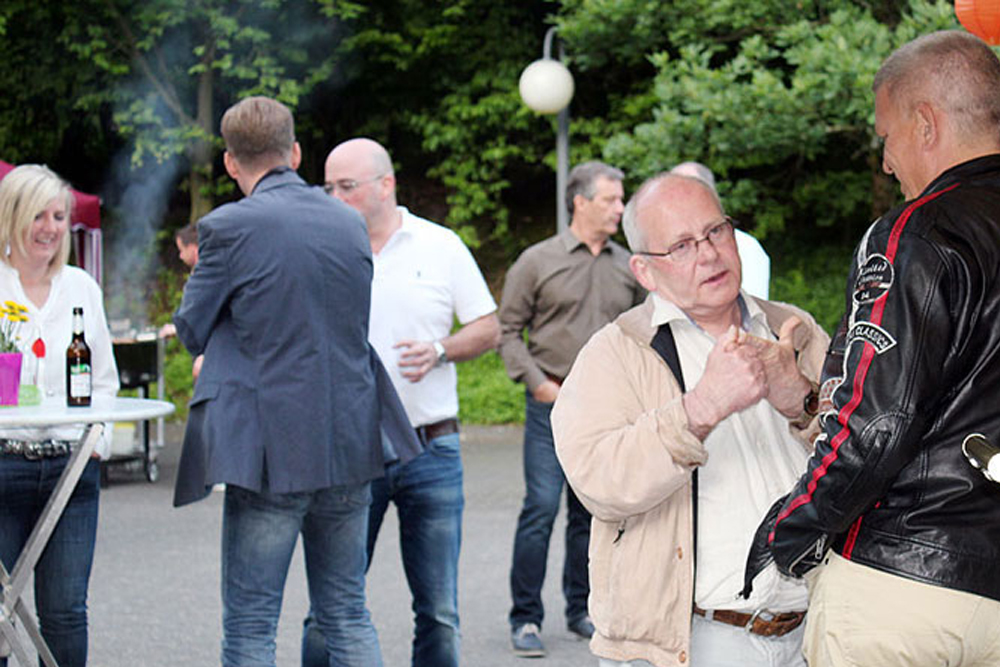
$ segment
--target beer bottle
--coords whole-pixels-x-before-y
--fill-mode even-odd
[[[72,321],[72,340],[66,351],[66,390],[68,406],[87,406],[91,405],[92,383],[91,358],[90,349],[85,340],[82,307],[74,307]]]

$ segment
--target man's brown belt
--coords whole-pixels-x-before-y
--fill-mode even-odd
[[[457,419],[451,418],[433,423],[416,427],[416,431],[418,436],[425,445],[432,440],[439,437],[450,434],[458,433],[459,429]]]
[[[766,637],[775,636],[780,637],[797,628],[804,620],[806,612],[790,612],[775,614],[765,611],[759,611],[752,614],[744,613],[728,610],[721,610],[705,611],[696,605],[692,608],[694,613],[705,618],[745,629],[751,633]]]

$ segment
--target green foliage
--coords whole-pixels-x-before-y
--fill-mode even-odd
[[[3,66],[0,70],[0,87],[4,92],[0,99],[0,157],[12,163],[28,162],[51,163],[57,159],[64,140],[70,135],[76,142],[75,150],[87,157],[104,156],[107,138],[97,116],[81,114],[79,100],[103,84],[102,74],[87,63],[77,61],[69,50],[71,42],[62,28],[65,23],[84,20],[87,14],[73,3],[56,8],[53,3],[43,3],[32,0],[4,0],[0,5],[0,50],[3,54]]]
[[[524,387],[511,381],[506,374],[502,360],[497,352],[491,351],[475,359],[457,364],[458,374],[458,388],[460,411],[459,417],[463,423],[476,424],[498,424],[523,422],[525,405],[524,396]]]
[[[328,116],[320,131],[329,138],[321,150],[328,151],[336,142],[352,136],[367,135],[388,145],[400,168],[401,190],[428,177],[444,187],[443,200],[434,204],[442,210],[438,220],[452,226],[473,248],[486,240],[504,241],[509,234],[509,210],[505,195],[518,185],[519,170],[538,163],[552,145],[550,119],[536,116],[521,103],[516,86],[520,70],[539,55],[545,2],[499,3],[492,0],[454,0],[448,4],[423,0],[387,0],[366,5],[339,4],[343,37],[336,45],[336,76],[318,91],[313,100]]]
[[[717,174],[721,194],[728,210],[752,225],[761,239],[794,226],[802,228],[847,225],[857,232],[884,203],[874,201],[872,183],[881,178],[877,143],[874,139],[871,81],[881,61],[894,48],[919,33],[957,26],[950,3],[913,0],[894,26],[879,21],[864,5],[846,0],[808,3],[779,0],[747,4],[732,0],[688,0],[666,7],[637,0],[613,4],[627,16],[612,20],[610,3],[566,0],[559,24],[585,67],[635,67],[640,52],[657,71],[650,84],[655,101],[645,120],[609,138],[603,154],[608,161],[623,166],[634,184],[681,161],[693,159],[706,163]],[[637,40],[615,39],[627,19],[639,27]]]
[[[769,248],[772,259],[772,277],[769,296],[773,300],[791,303],[808,311],[826,331],[832,335],[844,312],[846,281],[850,263],[852,246],[832,242],[813,244],[804,241],[792,242],[786,240]]]
[[[132,142],[132,163],[139,167],[149,158],[161,163],[180,155],[191,165],[187,189],[192,201],[191,220],[197,219],[211,208],[211,200],[220,190],[212,175],[214,159],[223,145],[216,129],[223,110],[240,98],[253,95],[270,95],[294,108],[304,94],[331,74],[333,51],[328,47],[336,27],[320,12],[336,10],[336,3],[326,2],[324,7],[308,0],[206,0],[194,3],[171,0],[108,0],[90,3],[93,14],[88,21],[74,22],[66,27],[73,52],[117,83],[94,91],[80,99],[90,110],[111,104],[115,127],[121,137]]]
[[[166,399],[176,405],[176,410],[168,419],[180,421],[186,420],[188,412],[188,407],[193,391],[192,366],[192,359],[183,346],[176,338],[171,338],[166,342],[164,365],[164,378]]]

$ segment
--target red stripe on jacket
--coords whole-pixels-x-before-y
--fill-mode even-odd
[[[820,479],[825,476],[830,465],[837,460],[839,448],[851,433],[847,426],[849,419],[863,398],[865,378],[875,354],[875,347],[865,341],[862,357],[854,376],[852,397],[841,409],[837,416],[837,421],[841,426],[841,430],[831,439],[831,450],[814,470],[805,492],[792,500],[776,519],[774,527],[769,536],[769,542],[773,544],[774,534],[778,524],[798,508],[810,502]],[[955,184],[938,192],[929,194],[915,201],[907,207],[894,224],[889,237],[885,255],[889,263],[893,265],[901,235],[913,212],[922,205],[955,188],[959,184]],[[888,295],[888,290],[875,301],[870,320],[875,325],[881,324]],[[843,553],[844,557],[849,559],[863,516],[858,517],[850,529]]]

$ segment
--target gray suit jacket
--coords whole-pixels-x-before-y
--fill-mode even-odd
[[[174,317],[178,336],[192,355],[205,354],[205,361],[192,398],[174,497],[176,507],[205,497],[215,483],[233,484],[259,492],[290,493],[363,482],[382,475],[388,450],[405,460],[420,452],[420,446],[379,359],[368,342],[370,288],[373,266],[365,223],[354,210],[305,183],[291,168],[278,168],[263,177],[249,197],[214,210],[199,222],[199,261],[186,286],[182,302]]]

